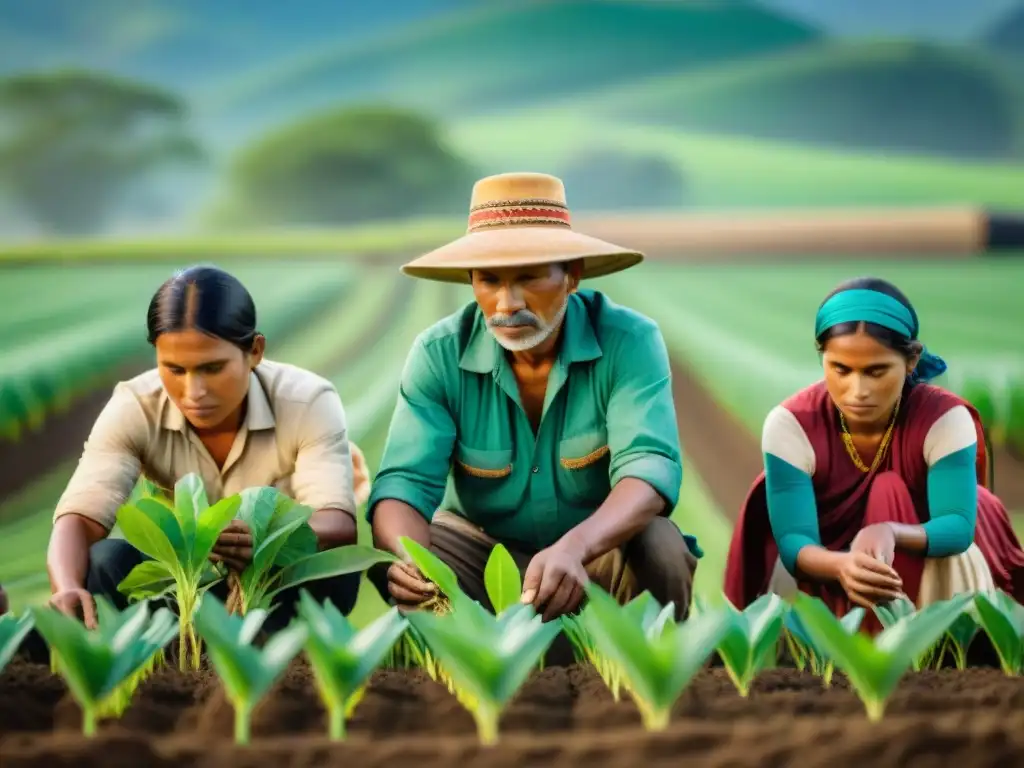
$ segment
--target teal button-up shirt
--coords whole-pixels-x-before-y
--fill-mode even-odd
[[[419,335],[407,359],[380,469],[374,481],[367,507],[371,519],[375,503],[390,497],[406,502],[430,520],[438,507],[459,514],[498,540],[539,549],[550,545],[596,510],[621,478],[634,477],[646,481],[666,499],[670,510],[677,504],[682,477],[681,455],[666,346],[656,323],[633,310],[615,304],[599,292],[584,290],[570,296],[559,354],[549,376],[542,417],[536,436],[522,407],[514,372],[474,301]],[[695,540],[687,536],[693,553],[699,555]]]

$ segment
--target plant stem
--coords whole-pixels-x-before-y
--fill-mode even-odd
[[[93,706],[83,707],[83,735],[89,738],[95,736],[97,726],[96,715]]]
[[[880,699],[869,699],[864,702],[867,715],[870,722],[878,722],[882,719],[884,712],[886,703],[884,699],[878,698]]]
[[[640,711],[644,727],[647,731],[661,731],[667,728],[670,718],[670,708],[654,708],[645,703],[637,707]]]
[[[486,746],[492,746],[498,742],[498,735],[499,713],[497,709],[479,702],[472,712],[477,725],[478,735],[480,743]]]
[[[344,704],[330,706],[328,710],[329,724],[329,739],[337,741],[344,740],[346,735],[345,722],[345,714],[346,708]]]
[[[235,718],[234,733],[235,743],[241,745],[248,745],[250,740],[250,709],[248,705],[235,703]]]

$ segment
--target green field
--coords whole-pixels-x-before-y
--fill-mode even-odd
[[[957,389],[967,373],[996,393],[1024,380],[1024,360],[1018,332],[1024,318],[1013,288],[1024,283],[1024,260],[992,260],[938,264],[852,261],[793,265],[685,266],[649,262],[631,272],[593,282],[593,286],[657,319],[673,353],[685,360],[755,435],[768,408],[821,374],[810,337],[816,306],[829,289],[846,277],[869,273],[892,279],[908,293],[920,312],[926,343],[950,363],[949,385]],[[227,264],[251,289],[260,311],[260,327],[268,336],[268,357],[313,369],[335,383],[345,405],[354,439],[364,451],[372,471],[378,465],[402,365],[416,333],[471,298],[468,288],[408,280],[391,267],[295,260],[263,261],[244,267]],[[5,315],[4,358],[24,360],[18,370],[22,381],[57,381],[57,389],[38,389],[37,404],[53,393],[75,395],[94,386],[121,361],[149,365],[151,352],[144,339],[144,312],[150,295],[169,270],[162,265],[106,265],[6,269],[0,299],[19,309]],[[0,579],[17,607],[46,597],[45,554],[52,509],[75,465],[75,456],[33,480],[22,492],[0,503]],[[717,509],[688,461],[675,519],[684,529],[697,535],[706,553],[699,572],[698,589],[713,593],[720,585],[730,528],[726,517]],[[79,347],[99,355],[107,338],[91,331],[101,327],[120,328],[124,351],[116,359],[97,357],[89,380],[70,377],[58,365],[74,348],[57,329],[81,315],[88,321],[75,329]],[[379,606],[375,593],[365,584],[361,613]],[[376,334],[382,341],[363,346],[367,334]],[[56,397],[46,412],[52,415],[60,408]],[[93,289],[74,290],[91,282]]]

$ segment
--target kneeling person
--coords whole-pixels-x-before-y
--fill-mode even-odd
[[[404,556],[399,539],[405,535],[428,547],[454,570],[466,594],[492,609],[483,584],[484,567],[494,545],[502,542],[520,566],[524,586],[523,599],[549,619],[577,610],[584,596],[583,584],[592,579],[624,603],[646,589],[662,603],[674,602],[678,618],[687,616],[699,548],[667,518],[677,502],[682,470],[667,351],[657,325],[639,313],[615,304],[600,292],[577,289],[581,279],[609,274],[639,263],[643,255],[572,231],[560,180],[541,174],[508,174],[480,180],[474,188],[468,235],[402,267],[410,276],[472,285],[475,301],[420,334],[407,360],[385,451],[366,509],[377,546]],[[402,562],[373,577],[384,595],[403,607],[416,606],[434,594],[434,589],[412,565]]]

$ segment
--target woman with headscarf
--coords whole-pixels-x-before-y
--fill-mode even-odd
[[[825,377],[791,396],[767,414],[762,431],[763,470],[751,490],[734,529],[724,581],[726,596],[740,609],[785,582],[823,600],[839,616],[857,604],[866,608],[905,596],[919,607],[960,593],[1001,589],[1024,601],[1024,554],[1002,503],[986,486],[988,460],[982,425],[975,407],[960,397],[927,381],[945,372],[946,362],[927,351],[918,338],[918,318],[910,302],[896,287],[881,279],[863,278],[844,283],[828,296],[817,311],[815,335]],[[878,622],[869,611],[864,627],[877,632]]]

